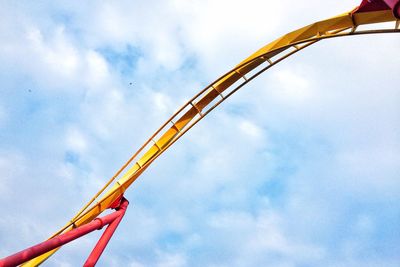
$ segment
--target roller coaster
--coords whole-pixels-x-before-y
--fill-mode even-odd
[[[124,193],[143,172],[162,154],[194,126],[224,101],[248,83],[275,65],[302,50],[318,42],[326,39],[358,35],[389,33],[400,33],[400,0],[363,0],[360,5],[349,12],[324,20],[316,22],[286,34],[261,48],[223,75],[211,83],[194,96],[164,123],[111,178],[77,213],[69,222],[47,240],[41,243],[4,258],[0,260],[0,266],[38,266],[51,256],[63,245],[84,235],[107,226],[84,266],[94,266],[97,262],[123,217],[129,203],[124,197]],[[361,26],[368,24],[375,24],[377,29],[369,29],[363,30]],[[382,22],[393,22],[392,28],[381,28]],[[113,209],[115,211],[103,217],[97,217],[107,209]]]

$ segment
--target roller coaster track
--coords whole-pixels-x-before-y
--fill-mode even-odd
[[[162,154],[194,126],[224,101],[248,83],[278,63],[304,49],[322,40],[333,38],[369,34],[392,33],[400,33],[400,21],[397,13],[386,6],[369,8],[367,1],[363,1],[361,5],[350,12],[331,18],[314,23],[289,33],[270,43],[258,50],[229,71],[207,86],[194,96],[168,119],[116,173],[94,197],[62,228],[50,238],[54,237],[90,222],[107,209],[117,207],[124,193],[141,174]],[[37,266],[53,254],[57,248],[27,262],[23,266]],[[361,29],[363,25],[375,24],[378,29]],[[391,28],[379,27],[384,22],[393,22]]]

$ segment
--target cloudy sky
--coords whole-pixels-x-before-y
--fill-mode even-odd
[[[125,194],[131,204],[126,216],[100,261],[98,266],[269,266],[273,267],[310,266],[397,266],[400,261],[400,93],[399,58],[400,35],[393,34],[342,38],[324,41],[281,63],[240,91],[212,113],[155,162]],[[231,68],[255,50],[285,33],[310,23],[348,11],[359,4],[360,0],[336,1],[269,1],[261,0],[235,1],[220,0],[76,1],[0,1],[0,227],[0,258],[43,240],[67,222],[74,214],[175,110],[204,86]],[[46,262],[44,266],[80,266],[84,261],[100,234],[96,233],[68,245]]]

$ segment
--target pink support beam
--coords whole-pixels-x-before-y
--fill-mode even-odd
[[[114,212],[101,218],[96,218],[91,222],[72,230],[62,234],[36,245],[11,255],[0,260],[0,267],[8,267],[17,266],[23,263],[43,254],[81,237],[95,230],[100,230],[106,225],[112,224],[113,226],[107,233],[106,241],[102,241],[104,234],[100,240],[103,244],[99,245],[101,251],[96,251],[97,261],[108,242],[125,213],[127,207],[129,203],[125,198],[122,198],[119,208]],[[93,266],[92,264],[87,266]]]
[[[95,265],[103,252],[108,243],[122,219],[129,203],[123,197],[120,206],[120,208],[122,211],[121,215],[111,222],[103,233],[101,237],[92,251],[84,265],[84,267],[88,267],[95,266]]]
[[[397,19],[400,19],[400,0],[383,0],[392,10],[394,15]]]
[[[397,19],[400,19],[400,0],[363,0],[357,9],[354,11],[355,13],[360,12],[367,12],[385,10],[389,10],[391,9],[394,15]]]

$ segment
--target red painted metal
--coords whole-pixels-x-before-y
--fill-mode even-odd
[[[368,12],[375,11],[386,10],[390,9],[383,0],[363,0],[359,6],[356,10],[356,12]]]
[[[392,9],[393,13],[396,18],[400,19],[400,0],[363,0],[359,6],[354,12],[354,13],[361,12],[369,12],[374,11],[387,10]]]
[[[400,19],[400,0],[383,0],[392,10],[394,15],[397,19]]]
[[[72,230],[26,249],[4,258],[0,260],[0,267],[9,267],[16,266],[21,264],[45,253],[61,246],[87,234],[95,230],[99,230],[103,228],[103,226],[108,225],[114,222],[119,222],[115,227],[118,225],[124,214],[129,203],[125,198],[123,198],[120,207],[114,212],[101,218],[96,218],[91,222]],[[106,245],[111,237],[115,229],[114,229],[111,234],[108,238]],[[101,252],[96,254],[100,258],[101,253],[104,249],[103,247]]]
[[[100,257],[119,224],[123,218],[124,215],[127,207],[129,203],[125,198],[122,198],[120,206],[120,208],[122,211],[121,215],[112,222],[109,225],[103,233],[101,237],[92,251],[84,265],[84,267],[88,267],[95,266],[95,265]]]
[[[115,201],[110,204],[108,208],[113,209],[118,209],[116,208],[120,207],[121,204],[123,199],[125,198],[123,197],[125,196],[121,195],[119,197],[115,199]]]

